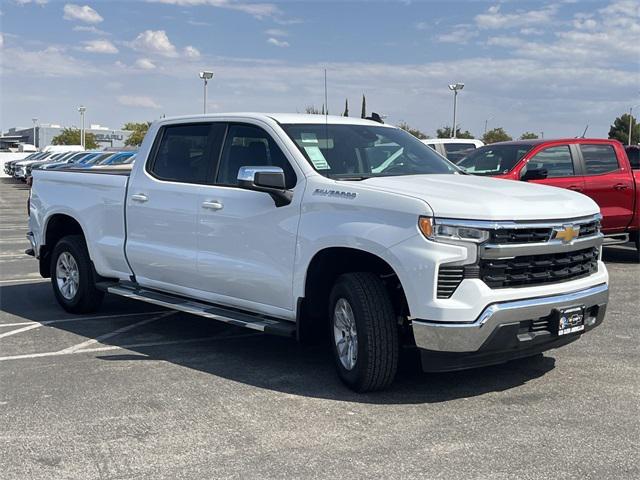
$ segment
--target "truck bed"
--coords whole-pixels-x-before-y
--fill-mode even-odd
[[[124,204],[129,176],[129,172],[123,171],[118,172],[108,171],[96,172],[83,169],[74,170],[34,170],[31,204],[30,229],[35,235],[44,230],[44,224],[51,218],[44,218],[46,212],[57,211],[59,216],[66,214],[79,222],[86,239],[86,243],[97,270],[104,275],[117,272],[128,271],[124,253],[125,231]]]

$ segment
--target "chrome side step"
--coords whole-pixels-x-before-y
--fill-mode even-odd
[[[112,294],[134,299],[191,314],[266,333],[289,337],[295,336],[296,326],[294,322],[261,316],[189,299],[182,297],[143,288],[133,284],[126,284],[101,282],[96,285],[98,289]]]
[[[628,232],[623,234],[613,234],[605,236],[603,243],[603,246],[608,246],[612,245],[623,244],[629,242],[629,236]]]

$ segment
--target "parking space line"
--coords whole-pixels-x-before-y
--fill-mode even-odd
[[[257,336],[262,335],[259,333],[242,333],[244,334],[215,336],[183,340],[175,340],[152,342],[146,342],[130,344],[105,346],[72,351],[67,351],[63,350],[59,351],[47,352],[0,357],[0,362],[5,361],[37,358],[68,355],[86,353],[93,353],[125,349],[159,346],[185,344],[197,343],[216,340],[225,340],[248,337]]]
[[[34,274],[34,276],[30,278],[24,278],[10,279],[0,280],[0,284],[19,283],[43,282],[49,282],[50,280],[51,279],[39,277],[41,276],[37,274]]]
[[[37,323],[32,325],[31,325],[21,328],[7,332],[0,334],[0,339],[4,338],[20,333],[40,327],[43,324]]]
[[[5,324],[0,324],[0,327],[18,326],[38,324],[39,325],[47,325],[67,322],[89,320],[111,318],[117,319],[118,318],[124,318],[134,316],[139,316],[154,315],[166,312],[164,311],[141,312],[135,313],[116,314],[93,316],[76,317],[52,320],[48,320],[40,322],[21,322]]]
[[[85,347],[95,344],[112,337],[146,324],[166,317],[178,313],[175,311],[168,311],[154,317],[137,322],[120,328],[108,333],[67,348],[59,352],[62,353],[72,353]]]

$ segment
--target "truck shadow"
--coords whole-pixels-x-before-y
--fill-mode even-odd
[[[81,355],[94,355],[102,361],[122,362],[141,361],[163,361],[256,387],[301,396],[370,404],[412,404],[435,403],[513,389],[542,376],[554,368],[555,358],[548,356],[539,356],[515,361],[502,365],[458,372],[431,374],[422,373],[414,362],[406,361],[402,364],[395,384],[387,391],[370,394],[356,394],[342,385],[335,374],[329,350],[324,345],[303,346],[290,339],[260,334],[206,319],[177,312],[143,325],[123,334],[112,337],[99,343],[124,348],[113,353],[81,353]],[[40,283],[7,286],[0,288],[0,310],[35,322],[74,317],[63,312],[56,304],[49,283]],[[108,318],[53,323],[46,326],[89,338],[95,338],[122,326],[122,314],[155,311],[159,308],[116,297],[106,298],[103,308],[94,315]],[[118,319],[118,325],[109,325]]]
[[[603,261],[610,263],[631,264],[640,263],[640,253],[635,247],[634,243],[628,242],[630,243],[612,246],[607,246],[603,248],[603,253],[602,257]]]

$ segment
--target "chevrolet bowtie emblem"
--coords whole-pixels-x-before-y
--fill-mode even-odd
[[[554,238],[562,240],[563,243],[568,243],[577,238],[579,235],[580,228],[571,226],[566,226],[555,229],[555,236]]]

